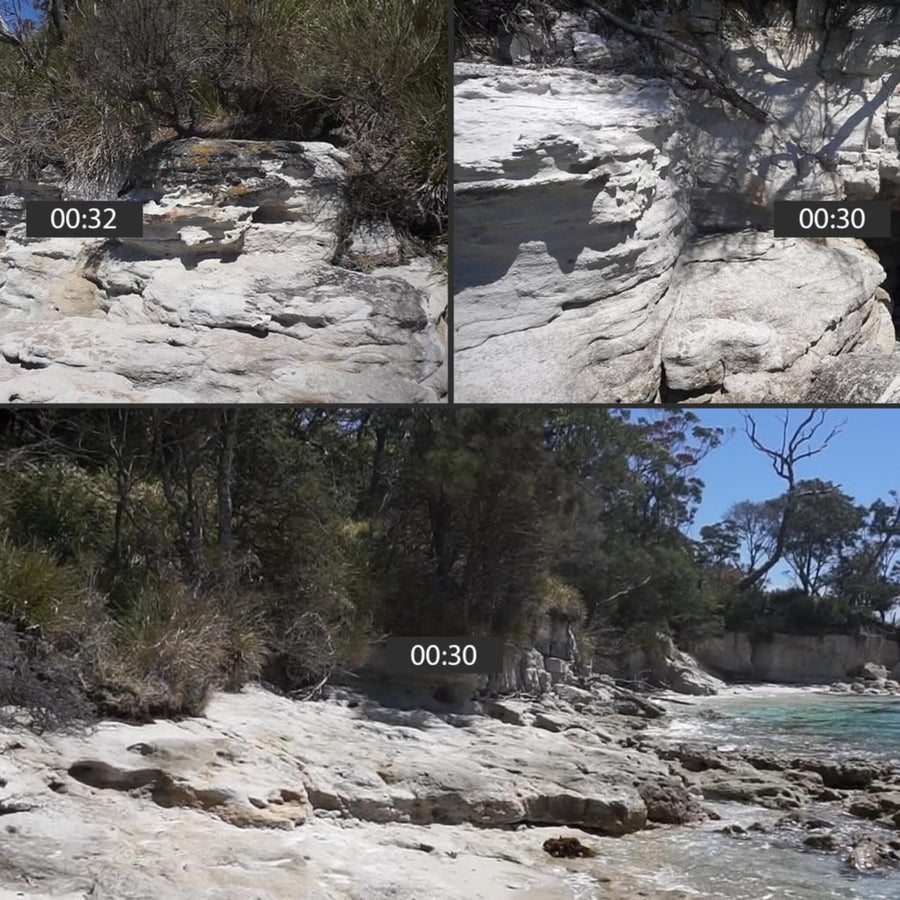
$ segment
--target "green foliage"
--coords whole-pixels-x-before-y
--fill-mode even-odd
[[[572,622],[579,623],[585,618],[586,612],[581,594],[573,587],[554,575],[544,572],[535,579],[533,590],[534,605],[533,610],[529,618],[532,623],[547,615],[564,618]]]
[[[446,92],[447,0],[333,0],[327,4],[308,0],[99,0],[73,8],[69,26],[61,33],[49,19],[24,38],[24,52],[0,44],[0,152],[16,172],[34,176],[47,165],[57,166],[72,180],[113,192],[123,183],[139,155],[155,142],[190,135],[218,135],[238,138],[316,140],[327,134],[345,143],[352,159],[342,226],[349,230],[357,221],[390,221],[416,238],[435,243],[446,230],[448,136]]]
[[[98,549],[110,524],[110,505],[102,496],[108,486],[99,479],[91,479],[76,467],[62,463],[21,470],[16,472],[0,471],[1,498],[0,503],[0,525],[21,544],[38,544],[48,549],[62,562],[71,562]]]
[[[191,597],[184,585],[169,583],[146,589],[116,625],[112,646],[93,674],[97,685],[96,692],[106,712],[139,719],[154,715],[201,715],[211,689],[225,685],[238,686],[242,680],[259,674],[265,647],[252,622],[232,609],[229,617],[217,603]]]
[[[641,413],[595,408],[503,408],[152,410],[18,410],[0,415],[0,520],[10,536],[0,545],[0,618],[39,633],[74,664],[105,710],[132,717],[200,712],[210,691],[262,676],[289,689],[316,684],[359,666],[373,641],[384,635],[495,634],[526,639],[544,615],[565,616],[575,630],[585,663],[594,651],[606,658],[666,635],[678,641],[736,628],[761,639],[777,630],[813,633],[866,626],[897,596],[893,557],[900,548],[900,501],[878,502],[865,511],[826,483],[800,482],[795,521],[789,526],[787,546],[799,562],[804,547],[818,591],[740,589],[749,533],[761,522],[760,554],[770,553],[764,529],[779,526],[778,501],[752,505],[747,519],[736,504],[724,522],[702,528],[700,542],[688,536],[703,488],[697,469],[723,437],[684,410]]]
[[[704,563],[715,566],[736,565],[740,554],[740,539],[735,522],[728,520],[723,522],[705,526],[701,528],[701,544],[699,550]]]
[[[51,551],[42,547],[18,546],[6,537],[0,543],[0,616],[28,627],[44,627],[52,625],[71,596],[80,589],[78,573],[70,567],[60,565]]]
[[[842,633],[856,629],[866,622],[866,617],[859,615],[843,597],[831,596],[818,598],[809,596],[802,588],[790,588],[771,592],[755,591],[732,595],[725,603],[724,622],[726,629],[749,632],[757,641],[766,641],[777,632],[785,633],[818,635],[833,632]]]
[[[854,503],[852,498],[841,491],[836,485],[815,479],[798,482],[795,489],[797,497],[790,520],[790,527],[785,546],[785,559],[797,575],[806,594],[817,595],[827,582],[834,568],[855,542],[857,533],[862,526],[865,510]]]

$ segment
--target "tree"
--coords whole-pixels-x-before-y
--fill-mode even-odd
[[[764,555],[772,551],[778,528],[778,512],[772,500],[759,502],[745,500],[734,504],[727,510],[723,523],[729,526],[738,539],[742,550],[746,552],[746,572],[753,571]]]
[[[721,442],[722,430],[705,428],[693,413],[686,411],[669,412],[632,422],[628,413],[597,410],[565,410],[548,417],[546,440],[566,471],[575,473],[571,496],[571,536],[560,564],[561,574],[582,593],[587,607],[589,625],[597,631],[611,626],[624,633],[646,622],[649,631],[687,620],[696,611],[699,594],[693,547],[683,532],[693,517],[703,486],[694,469]]]
[[[729,566],[737,567],[740,555],[741,539],[734,522],[727,520],[723,522],[705,526],[701,528],[700,557],[703,564],[716,567]]]
[[[900,592],[900,571],[895,560],[900,546],[900,499],[895,491],[890,491],[891,504],[879,499],[874,501],[866,512],[865,519],[854,550],[839,561],[832,575],[832,590],[847,600],[851,607],[874,610],[884,619],[887,613],[895,604]]]
[[[816,479],[797,482],[790,524],[784,542],[784,558],[797,576],[806,595],[818,598],[823,587],[828,584],[835,569],[853,548],[865,514],[864,508],[856,505],[851,497],[843,492],[834,484]],[[776,508],[789,502],[786,495],[779,499]]]
[[[769,447],[758,438],[756,422],[751,415],[745,414],[745,431],[753,447],[768,457],[776,474],[787,483],[788,488],[784,496],[778,528],[772,548],[764,562],[746,574],[740,583],[740,589],[745,590],[760,582],[782,557],[797,502],[809,493],[808,489],[799,490],[796,479],[795,468],[798,463],[822,452],[834,436],[841,432],[842,425],[834,427],[823,440],[815,444],[816,436],[824,424],[826,416],[822,410],[810,410],[797,427],[790,431],[790,415],[787,411],[782,417],[782,439],[779,447]]]

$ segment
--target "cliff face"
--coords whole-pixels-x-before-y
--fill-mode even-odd
[[[895,9],[857,16],[846,29],[825,31],[820,3],[803,3],[796,23],[779,19],[751,33],[727,33],[720,3],[693,4],[692,30],[741,95],[769,114],[764,123],[650,68],[636,41],[622,32],[607,38],[595,33],[596,19],[556,13],[550,26],[527,25],[495,47],[493,62],[460,62],[455,69],[456,189],[455,317],[459,400],[620,401],[707,399],[730,402],[888,400],[897,396],[891,295],[900,256],[898,240],[774,238],[771,231],[774,200],[890,200],[900,214],[900,20]],[[827,382],[831,396],[814,395]]]
[[[25,236],[24,202],[73,196],[79,192],[47,173],[36,183],[0,176],[0,401],[223,402],[420,402],[441,400],[445,395],[443,316],[446,306],[446,281],[426,259],[404,259],[397,237],[388,230],[354,234],[351,252],[360,272],[332,264],[346,155],[330,143],[178,140],[146,156],[122,198],[144,202],[144,236],[140,239],[30,239]]]
[[[727,678],[804,684],[820,684],[841,680],[867,662],[880,664],[891,670],[900,660],[900,650],[896,641],[877,635],[852,636],[835,634],[819,636],[776,634],[771,640],[755,642],[745,632],[726,632],[723,636],[704,640],[690,649],[699,661]]]

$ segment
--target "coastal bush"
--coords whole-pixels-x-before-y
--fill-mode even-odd
[[[109,651],[98,663],[94,674],[96,695],[104,712],[132,719],[140,719],[156,715],[174,716],[201,715],[212,689],[227,686],[235,687],[259,673],[263,643],[246,608],[226,610],[210,598],[194,598],[183,584],[170,583],[146,589],[115,626]]]
[[[0,617],[33,629],[53,629],[54,625],[65,613],[65,607],[71,597],[83,589],[80,573],[72,567],[60,564],[51,550],[38,546],[17,546],[6,536],[0,539]]]
[[[757,590],[734,594],[725,601],[724,624],[729,630],[746,631],[756,634],[761,639],[766,639],[776,632],[800,634],[817,634],[846,631],[853,628],[857,618],[846,599],[839,596],[811,597],[801,587],[769,591]]]
[[[108,486],[100,479],[88,476],[76,467],[65,463],[22,470],[0,472],[0,483],[3,493],[0,503],[0,525],[21,544],[37,543],[53,552],[59,561],[72,562],[97,552],[111,521],[111,505],[104,497]]]
[[[692,469],[719,437],[683,410],[632,423],[627,413],[602,409],[282,409],[17,411],[0,417],[0,474],[10,485],[33,484],[61,471],[74,496],[98,497],[98,519],[87,499],[72,522],[47,499],[46,511],[6,544],[12,553],[34,553],[49,587],[39,593],[41,616],[21,624],[41,630],[57,652],[73,660],[102,710],[124,716],[198,713],[212,690],[263,676],[289,690],[309,688],[353,670],[382,635],[526,635],[544,614],[565,615],[576,633],[582,662],[624,652],[646,632],[679,635],[714,617],[686,531],[702,488]],[[0,614],[9,621],[20,613],[9,603]],[[71,562],[59,559],[62,546],[75,554]],[[15,532],[15,515],[2,522]]]
[[[114,193],[124,183],[137,158],[153,143],[191,135],[262,139],[335,140],[345,144],[351,160],[342,225],[346,234],[358,221],[389,221],[415,239],[435,246],[446,233],[448,135],[447,130],[447,0],[197,0],[98,0],[71,6],[64,28],[49,18],[33,26],[25,24],[15,33],[18,43],[0,42],[0,156],[13,173],[34,178],[49,165],[86,191]]]
[[[436,239],[444,233],[448,175],[447,82],[447,0],[333,0],[325,5],[315,0],[264,0],[257,11],[258,52],[253,60],[258,114],[272,122],[301,123],[312,111],[333,124],[352,153],[352,166],[345,190],[345,208],[342,224],[347,232],[360,221],[390,221],[414,234]]]
[[[556,616],[574,623],[581,623],[585,619],[586,609],[580,592],[556,575],[544,571],[538,574],[533,583],[527,600],[520,612],[521,621],[529,628],[535,627],[545,616]]]

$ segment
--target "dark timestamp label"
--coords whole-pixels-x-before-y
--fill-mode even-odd
[[[774,201],[774,236],[779,237],[830,237],[886,238],[891,236],[891,204],[887,201]]]
[[[391,637],[385,641],[386,663],[388,670],[399,673],[429,672],[463,672],[488,674],[502,671],[503,663],[504,639],[499,637]]]
[[[28,201],[25,206],[26,216],[26,236],[33,238],[66,237],[96,237],[115,238],[143,236],[143,203],[139,201]]]

